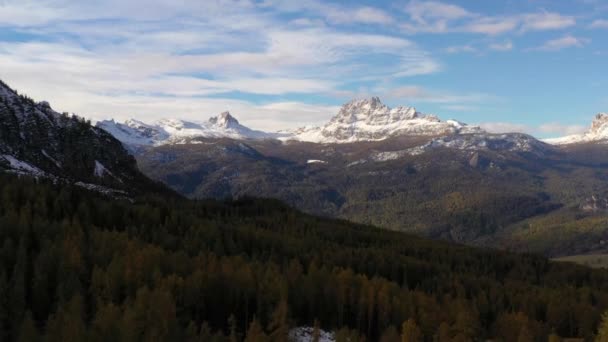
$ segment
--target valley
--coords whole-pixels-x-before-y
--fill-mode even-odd
[[[385,107],[377,98],[349,102],[320,132],[333,132],[341,137],[311,142],[285,137],[277,138],[270,133],[261,136],[234,138],[230,128],[222,137],[182,133],[179,141],[148,144],[126,144],[136,157],[143,172],[189,198],[239,198],[251,196],[279,199],[305,212],[330,217],[336,217],[395,230],[411,232],[424,236],[473,245],[556,256],[605,252],[608,233],[603,217],[608,205],[592,202],[603,201],[608,191],[608,175],[603,162],[608,154],[602,141],[552,145],[520,133],[494,134],[460,123],[456,127],[450,119],[444,123],[433,115],[430,123],[419,118],[426,116],[405,117],[395,116],[395,110]],[[395,119],[394,125],[409,129],[372,137],[363,122],[382,122]],[[336,122],[352,120],[350,136],[340,136],[345,129],[329,130]],[[451,128],[432,129],[438,122]],[[595,130],[602,126],[602,120],[594,122]],[[416,111],[408,108],[410,115]]]

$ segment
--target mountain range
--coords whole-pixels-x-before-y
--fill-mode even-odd
[[[196,126],[165,121],[163,130],[154,125],[133,124],[148,135],[148,143],[134,147],[79,117],[56,113],[47,102],[34,102],[0,82],[0,238],[0,340],[74,340],[250,341],[285,340],[290,336],[305,342],[317,335],[336,340],[400,341],[396,327],[402,325],[404,337],[412,330],[423,340],[559,340],[563,336],[593,339],[608,303],[608,272],[539,257],[464,246],[339,220],[307,215],[272,199],[254,199],[250,197],[275,197],[307,211],[463,243],[558,255],[606,251],[607,232],[606,161],[608,154],[604,144],[582,143],[554,147],[523,134],[491,135],[476,128],[407,111],[384,109],[376,99],[354,102],[367,113],[343,110],[331,123],[317,129],[320,137],[334,128],[343,134],[323,143],[262,136],[245,129],[226,113]],[[190,197],[242,197],[233,201],[189,200],[148,179],[138,168],[134,154],[142,170]],[[239,135],[189,135],[208,130],[250,133],[250,139]],[[353,121],[355,129],[344,131],[342,119]],[[377,119],[386,122],[370,128]]]
[[[183,195],[194,198],[237,198],[251,196],[277,198],[306,212],[380,226],[468,244],[543,253],[550,256],[608,251],[608,231],[603,225],[608,199],[607,174],[604,161],[608,155],[603,143],[608,137],[608,115],[598,114],[588,134],[565,139],[542,141],[523,133],[492,134],[478,127],[421,113],[412,107],[389,108],[375,97],[350,101],[325,125],[275,133],[254,131],[243,126],[227,112],[200,125],[176,120],[163,120],[150,125],[129,121],[123,125],[109,120],[97,125],[111,132],[133,152],[145,174],[168,185]]]
[[[272,133],[250,130],[226,112],[199,124],[170,118],[149,124],[133,120],[122,123],[103,121],[94,126],[80,118],[55,112],[47,102],[35,102],[2,83],[0,89],[0,167],[8,172],[52,179],[57,182],[73,182],[85,187],[116,196],[126,196],[160,186],[148,180],[147,176],[190,198],[238,198],[254,196],[279,199],[308,213],[345,219],[467,244],[541,253],[552,256],[603,252],[608,250],[608,231],[605,224],[608,202],[605,137],[606,115],[598,115],[589,132],[579,137],[549,144],[522,133],[491,134],[478,127],[421,113],[410,107],[389,108],[376,97],[348,102],[326,125]]]
[[[228,111],[210,118],[204,122],[193,122],[176,119],[162,119],[152,123],[146,123],[133,119],[120,123],[113,120],[98,121],[97,126],[109,132],[129,147],[192,143],[201,138],[226,138],[238,140],[267,140],[274,139],[286,142],[295,141],[327,144],[336,143],[350,143],[368,141],[380,141],[400,136],[451,137],[447,139],[437,139],[434,145],[458,147],[467,149],[484,148],[484,143],[500,140],[509,140],[514,144],[513,149],[531,150],[530,144],[540,145],[532,137],[521,133],[493,134],[489,133],[478,126],[471,126],[453,119],[442,121],[435,115],[422,113],[411,107],[401,107],[391,108],[382,103],[378,96],[366,99],[355,99],[343,105],[339,112],[325,124],[320,126],[310,126],[276,132],[265,132],[251,129],[243,125]],[[558,138],[544,139],[543,142],[553,145],[564,145],[608,140],[608,113],[598,113],[595,118],[590,129],[584,134],[572,135]],[[454,139],[455,135],[465,139]]]

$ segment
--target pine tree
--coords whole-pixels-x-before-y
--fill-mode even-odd
[[[251,323],[246,335],[245,342],[266,342],[270,341],[268,337],[264,332],[261,325],[260,325],[258,321],[254,317],[254,319]]]
[[[13,336],[17,335],[26,310],[27,300],[27,281],[28,277],[27,273],[28,263],[28,255],[26,238],[23,236],[20,240],[17,255],[16,263],[13,269],[11,280],[11,288],[9,300],[13,332]]]
[[[9,310],[10,306],[9,303],[9,299],[10,287],[8,283],[7,277],[3,269],[0,272],[0,341],[9,341],[9,333],[10,321]]]
[[[17,341],[22,342],[26,342],[39,341],[40,337],[35,323],[33,319],[30,311],[27,311],[24,316],[23,322],[22,322],[20,330]]]
[[[232,342],[238,342],[239,338],[238,337],[237,326],[237,322],[235,317],[233,314],[229,316],[228,321],[228,322],[230,329],[229,341]]]
[[[607,312],[602,316],[602,321],[599,327],[597,336],[595,340],[597,342],[608,342],[608,312]]]
[[[523,325],[520,330],[517,342],[533,342],[534,340],[534,338],[527,325]]]
[[[562,340],[562,338],[558,335],[554,333],[551,333],[548,337],[548,342],[561,342]]]
[[[289,329],[288,322],[288,305],[286,300],[282,299],[279,302],[272,315],[271,321],[268,327],[270,334],[271,340],[275,342],[287,342],[288,340]]]
[[[380,342],[398,342],[401,340],[399,334],[397,330],[394,326],[389,326],[383,333],[380,339]]]
[[[402,331],[401,342],[421,342],[423,339],[422,333],[416,323],[412,318],[403,323],[402,327]]]

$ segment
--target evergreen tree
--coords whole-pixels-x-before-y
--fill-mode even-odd
[[[30,311],[27,311],[24,316],[24,317],[18,337],[17,341],[22,342],[32,342],[39,341],[40,339],[39,333]]]
[[[271,321],[268,327],[269,333],[270,331],[270,336],[273,342],[287,342],[288,338],[289,331],[288,318],[288,305],[286,300],[281,299],[277,305],[272,315]]]
[[[416,323],[412,318],[403,323],[402,328],[401,342],[421,342],[423,339],[422,333]]]
[[[595,341],[598,342],[608,342],[608,312],[607,312],[602,316],[602,321],[599,327],[597,335]]]
[[[263,330],[262,327],[257,320],[258,319],[254,319],[251,323],[249,328],[246,334],[245,342],[269,342],[270,340]]]

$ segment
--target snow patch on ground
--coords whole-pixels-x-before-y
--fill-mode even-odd
[[[117,177],[111,172],[101,163],[99,161],[95,160],[94,175],[95,176],[99,178],[103,178],[106,175],[110,176],[122,183],[121,179]]]
[[[85,189],[93,191],[112,196],[124,196],[128,195],[128,193],[124,191],[113,189],[99,185],[81,182],[77,182],[73,184],[80,187],[81,187]]]
[[[368,162],[366,161],[368,160],[362,159],[355,161],[348,164],[347,163],[347,167],[352,167],[358,165],[364,164]]]
[[[10,155],[0,155],[0,158],[4,159],[5,161],[9,163],[10,171],[19,174],[24,174],[36,176],[46,176],[45,172],[34,166],[30,164],[17,159]]]
[[[62,166],[61,163],[56,160],[53,158],[43,149],[42,151],[41,149],[42,154],[51,161],[59,168],[63,167]]]
[[[299,327],[291,330],[289,336],[290,341],[297,342],[313,342],[314,328],[310,327]],[[335,342],[335,334],[321,330],[319,332],[319,342]]]
[[[102,179],[105,174],[111,175],[113,174],[109,171],[107,169],[103,164],[96,160],[95,159],[94,176],[95,176]]]
[[[312,159],[307,161],[307,164],[327,164],[327,162],[322,160],[321,160]]]

